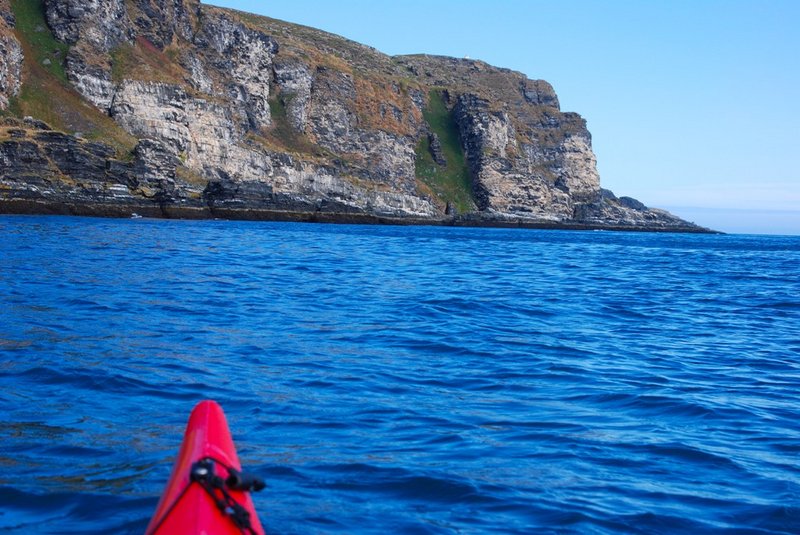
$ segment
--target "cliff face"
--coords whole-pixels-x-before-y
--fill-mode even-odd
[[[15,18],[7,0],[0,0],[0,110],[5,110],[8,106],[10,97],[14,97],[19,93],[21,77],[21,70],[23,58],[21,47],[14,34]]]
[[[389,57],[375,50],[317,30],[183,0],[155,3],[148,0],[31,0],[0,0],[0,106],[8,116],[0,131],[0,206],[34,211],[36,206],[68,206],[71,211],[122,213],[127,209],[164,215],[236,213],[240,217],[266,212],[343,214],[436,221],[458,214],[465,221],[504,222],[512,221],[692,229],[685,222],[601,190],[589,133],[579,115],[560,111],[558,99],[550,84],[477,61],[427,56]],[[56,131],[36,120],[20,120],[27,115],[49,122]],[[26,55],[26,80],[21,78],[22,53]],[[36,88],[46,87],[51,92],[43,98]],[[26,23],[14,30],[15,15]]]

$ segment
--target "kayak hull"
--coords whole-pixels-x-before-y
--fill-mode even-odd
[[[216,402],[208,400],[199,403],[191,413],[180,449],[167,485],[146,532],[147,535],[198,535],[202,534],[237,535],[244,533],[264,533],[259,521],[249,492],[228,490],[227,494],[249,513],[251,531],[244,531],[228,516],[222,512],[208,490],[198,483],[191,480],[192,466],[199,461],[207,458],[214,459],[216,475],[224,479],[228,477],[227,466],[241,472],[241,467],[224,413]]]

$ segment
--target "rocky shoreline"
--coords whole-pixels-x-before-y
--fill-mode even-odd
[[[55,201],[11,200],[0,199],[0,215],[49,215],[112,218],[118,219],[137,218],[191,220],[218,220],[286,222],[332,224],[459,227],[558,230],[676,233],[720,234],[720,232],[697,226],[659,226],[613,225],[598,223],[560,222],[478,217],[451,216],[439,219],[417,219],[405,217],[392,217],[361,213],[308,211],[304,212],[282,210],[168,206],[109,204],[73,204]]]

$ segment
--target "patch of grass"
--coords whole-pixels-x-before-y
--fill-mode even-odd
[[[356,107],[355,111],[359,119],[359,124],[365,127],[404,136],[413,135],[416,126],[422,118],[417,108],[412,103],[407,93],[407,88],[389,78],[379,80],[363,77],[355,77],[356,99]]]
[[[50,103],[50,94],[45,84],[37,84],[23,83],[19,95],[15,98],[11,99],[9,108],[16,116],[21,117],[30,116],[43,121],[55,128],[64,130],[64,123],[59,115]]]
[[[298,131],[291,125],[288,115],[288,108],[295,95],[288,93],[281,93],[274,86],[268,101],[270,108],[272,124],[260,137],[266,141],[266,145],[270,148],[302,154],[325,156],[323,149],[310,141],[306,135]]]
[[[7,108],[5,109],[0,109],[0,118],[9,117],[16,117],[16,115],[11,109]],[[9,100],[9,107],[14,105],[13,104],[16,98],[12,97]]]
[[[188,168],[183,165],[179,165],[176,169],[176,175],[178,179],[184,182],[200,188],[204,188],[208,184],[209,180],[198,173]]]
[[[336,70],[353,74],[355,69],[370,72],[394,73],[398,70],[389,57],[371,48],[339,36],[318,29],[291,23],[267,17],[245,13],[239,11],[203,6],[207,10],[220,10],[227,15],[233,17],[253,29],[275,37],[281,43],[281,54],[289,54],[303,57],[312,67],[323,66]]]
[[[63,83],[67,83],[67,78],[64,66],[65,59],[69,50],[69,46],[56,40],[46,22],[44,5],[43,0],[12,0],[11,4],[16,20],[16,28],[19,35],[30,45],[25,52],[26,61],[31,59]]]
[[[443,166],[436,163],[431,155],[429,140],[425,135],[416,146],[416,178],[429,187],[432,192],[444,203],[449,203],[461,213],[474,211],[476,207],[472,191],[472,180],[464,152],[460,142],[458,131],[451,111],[447,109],[440,91],[432,90],[429,94],[428,107],[424,110],[423,115],[431,130],[438,136],[447,165]]]
[[[112,80],[118,83],[126,79],[134,79],[144,81],[169,83],[183,85],[186,75],[184,70],[177,61],[180,51],[176,48],[170,48],[163,52],[158,49],[143,37],[138,37],[133,45],[129,44],[122,44],[116,47],[110,52],[112,69]]]
[[[110,51],[112,70],[111,68],[112,80],[117,83],[118,83],[124,80],[134,64],[134,47],[128,44],[121,44]]]

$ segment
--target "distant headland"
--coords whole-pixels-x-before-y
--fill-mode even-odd
[[[561,112],[556,93],[547,82],[474,60],[423,55],[391,57],[374,49],[319,30],[187,0],[154,5],[144,0],[111,0],[92,10],[80,0],[0,0],[0,213],[45,213],[129,217],[134,213],[152,217],[241,219],[699,232],[711,231],[602,188],[586,123],[577,113]]]

